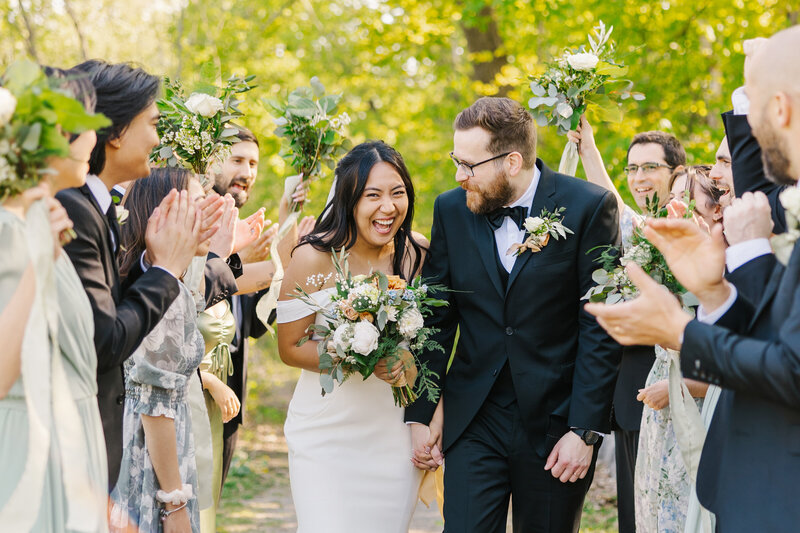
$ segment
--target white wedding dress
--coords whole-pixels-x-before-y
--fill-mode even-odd
[[[298,533],[406,533],[416,505],[422,473],[411,464],[411,440],[409,427],[404,423],[404,409],[395,406],[390,386],[373,375],[366,380],[355,374],[323,398],[318,373],[303,370],[290,403],[284,429],[289,451],[290,482],[298,521]],[[287,323],[307,317],[316,311],[300,300],[278,301],[277,323]],[[310,294],[322,307],[330,304],[332,288]],[[316,322],[325,324],[324,318],[317,313]]]

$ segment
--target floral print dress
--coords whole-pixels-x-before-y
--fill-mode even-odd
[[[636,532],[641,533],[683,533],[691,494],[691,479],[678,444],[673,424],[670,407],[667,406],[660,410],[655,410],[645,405],[643,410],[634,482]],[[660,346],[655,346],[656,360],[646,381],[646,387],[669,377],[669,352]],[[698,409],[702,410],[703,398],[695,398]]]
[[[160,486],[147,449],[141,416],[146,415],[156,417],[163,416],[174,419],[179,467],[182,483],[191,485],[194,493],[187,506],[193,531],[199,531],[199,510],[196,496],[198,488],[195,453],[189,408],[186,399],[189,378],[196,372],[204,356],[204,340],[198,328],[196,303],[189,289],[181,282],[179,294],[160,321],[125,364],[126,391],[123,434],[124,446],[120,476],[112,494],[111,531],[125,531],[129,525],[136,526],[141,533],[160,532],[163,527],[158,514],[161,506],[154,498]]]

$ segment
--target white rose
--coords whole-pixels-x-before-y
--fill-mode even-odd
[[[204,117],[208,118],[213,116],[223,109],[223,104],[221,100],[215,97],[201,93],[193,93],[185,103],[186,108],[193,113],[198,114]]]
[[[398,328],[400,332],[404,337],[411,338],[415,337],[417,333],[424,325],[424,318],[418,309],[414,307],[406,309],[400,317],[398,323]]]
[[[591,53],[579,53],[570,55],[566,58],[569,64],[574,70],[583,71],[593,70],[596,66],[599,60],[597,56]]]
[[[353,325],[350,323],[343,323],[335,329],[332,339],[334,345],[345,351],[350,350],[353,336]]]
[[[356,323],[353,329],[353,333],[351,345],[352,350],[362,355],[366,356],[378,348],[379,330],[370,322],[362,320]]]
[[[779,196],[781,203],[785,209],[795,215],[800,214],[800,189],[797,187],[787,187],[781,192]]]
[[[13,94],[7,89],[0,87],[0,126],[3,126],[9,122],[14,113],[17,102]]]
[[[539,217],[529,217],[525,219],[524,226],[529,233],[534,234],[544,225],[544,220]]]

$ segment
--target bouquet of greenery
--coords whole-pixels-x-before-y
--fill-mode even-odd
[[[263,99],[264,105],[271,109],[275,117],[275,134],[284,140],[282,155],[292,166],[296,174],[287,178],[284,185],[284,194],[288,196],[302,183],[308,184],[322,173],[323,164],[330,169],[335,169],[336,159],[351,148],[351,142],[343,136],[345,128],[351,121],[346,111],[337,115],[337,109],[342,95],[325,94],[325,88],[316,76],[311,78],[309,87],[300,87],[291,92],[286,101]],[[284,271],[277,249],[278,244],[288,233],[299,218],[303,206],[292,201],[290,214],[279,229],[271,247],[271,256],[276,269],[268,294],[258,302],[257,315],[265,320],[276,306]]]
[[[69,141],[65,133],[79,134],[89,130],[96,130],[110,125],[110,121],[102,114],[88,114],[82,104],[58,86],[58,81],[50,81],[38,64],[28,61],[19,61],[12,64],[0,79],[0,201],[37,185],[43,176],[51,172],[47,161],[50,157],[69,157]]]
[[[614,57],[614,43],[610,38],[614,26],[607,28],[601,20],[588,37],[589,49],[584,45],[577,49],[567,49],[547,67],[547,71],[541,76],[531,76],[530,87],[533,93],[528,105],[539,126],[557,125],[560,135],[577,128],[581,116],[590,105],[599,119],[609,121],[621,121],[621,112],[619,102],[626,99],[643,100],[644,94],[631,91],[633,82],[621,78],[627,74],[627,67],[617,63]],[[558,172],[574,175],[578,161],[577,146],[568,141],[562,157]],[[611,89],[616,84],[619,88]]]
[[[404,373],[392,389],[396,405],[407,407],[423,393],[430,402],[438,401],[439,390],[431,378],[438,378],[437,374],[418,361],[417,354],[423,350],[444,350],[439,344],[430,338],[437,330],[424,326],[424,316],[429,315],[432,307],[445,306],[448,302],[429,297],[429,291],[443,290],[438,286],[427,286],[419,276],[409,283],[395,275],[388,276],[378,272],[367,275],[351,276],[345,252],[333,252],[333,261],[337,275],[335,290],[331,298],[332,306],[323,306],[299,286],[295,292],[296,297],[313,307],[325,317],[327,325],[313,324],[307,330],[309,335],[299,341],[298,346],[306,342],[315,334],[319,337],[318,347],[320,375],[323,396],[333,391],[335,381],[341,384],[352,375],[359,372],[365,380],[371,375],[380,361],[385,360],[390,368],[399,360],[404,363]],[[418,378],[419,384],[415,389],[415,382]]]
[[[347,152],[351,147],[350,141],[343,136],[344,129],[350,122],[350,118],[346,112],[336,115],[341,95],[335,94],[325,94],[325,88],[316,76],[311,78],[309,87],[300,87],[289,93],[287,101],[281,102],[265,98],[264,103],[272,110],[276,117],[274,121],[276,125],[275,134],[284,140],[283,156],[292,166],[296,174],[287,181],[286,192],[292,192],[301,181],[308,183],[321,174],[323,164],[330,169],[334,169],[337,157]],[[292,211],[298,211],[303,207],[292,203]]]
[[[204,86],[186,98],[181,83],[165,77],[165,97],[157,102],[161,115],[157,128],[161,143],[156,147],[151,155],[151,161],[158,165],[175,167],[179,166],[191,169],[204,181],[209,165],[215,160],[225,160],[230,147],[236,140],[237,129],[229,125],[234,120],[243,116],[238,106],[241,102],[237,96],[256,87],[250,84],[256,77],[251,75],[246,77],[232,76],[222,88],[209,85]]]
[[[620,248],[612,246],[606,246],[597,261],[601,264],[601,268],[593,271],[592,278],[597,285],[589,290],[581,299],[596,302],[612,304],[633,299],[638,296],[638,290],[629,278],[625,270],[627,264],[633,262],[639,266],[658,283],[664,286],[679,298],[686,309],[698,305],[696,297],[687,291],[673,275],[660,251],[648,240],[644,237],[642,228],[635,227],[632,235],[631,246],[620,256]],[[647,199],[646,210],[647,216],[657,218],[667,217],[667,208],[659,208],[658,195],[654,194],[652,198]],[[694,210],[694,200],[688,203],[683,216],[690,219]]]

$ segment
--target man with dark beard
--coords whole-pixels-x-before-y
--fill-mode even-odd
[[[649,220],[645,235],[661,250],[676,278],[702,302],[696,321],[682,311],[676,299],[634,265],[628,265],[628,273],[641,291],[638,299],[618,305],[587,304],[586,309],[597,316],[599,323],[622,344],[656,343],[681,351],[681,367],[685,376],[720,385],[723,389],[703,449],[697,479],[697,494],[701,504],[716,515],[718,531],[743,533],[755,531],[796,532],[800,514],[793,488],[800,471],[800,292],[800,247],[788,241],[784,262],[771,253],[760,253],[756,242],[769,236],[772,225],[769,203],[764,193],[746,193],[725,211],[725,234],[733,237],[744,250],[734,265],[728,253],[729,282],[723,277],[726,255],[721,230],[707,235],[689,220]],[[787,220],[789,235],[797,230],[800,198],[796,185],[800,172],[800,57],[800,25],[774,35],[756,51],[745,67],[745,89],[751,104],[748,119],[760,147],[767,177],[787,187],[780,199],[787,213],[795,215]]]
[[[513,502],[513,531],[578,532],[583,501],[590,485],[602,433],[610,431],[610,410],[621,350],[581,308],[580,298],[594,284],[591,276],[602,246],[619,244],[618,206],[613,194],[597,186],[550,170],[536,155],[536,124],[528,111],[511,99],[486,97],[477,101],[456,117],[452,159],[456,167],[455,178],[460,186],[439,196],[435,204],[432,237],[422,275],[430,284],[441,284],[453,290],[437,296],[448,300],[449,306],[437,308],[425,324],[439,330],[434,337],[445,350],[422,352],[420,360],[436,373],[443,399],[443,431],[434,412],[438,406],[422,397],[406,409],[406,420],[411,424],[415,465],[434,470],[441,462],[440,450],[448,456],[444,477],[445,532],[504,532],[510,496]],[[571,231],[535,247],[521,246],[544,220],[559,220]],[[456,330],[460,325],[460,337],[452,364],[446,372]]]

